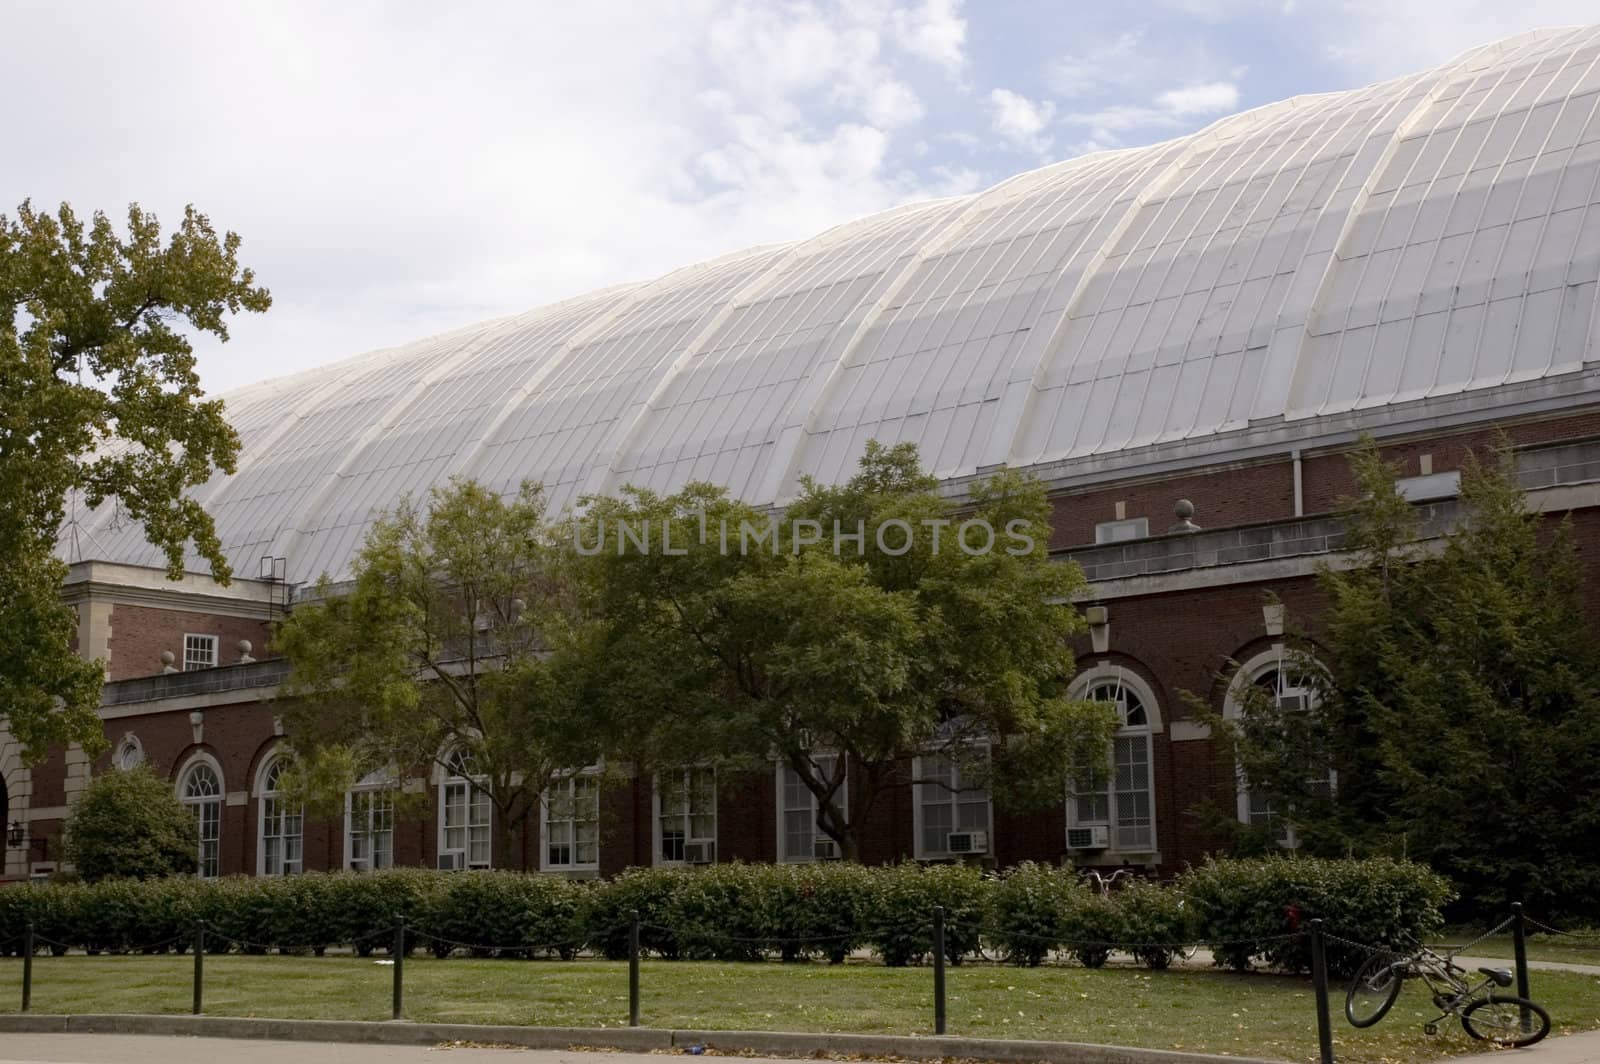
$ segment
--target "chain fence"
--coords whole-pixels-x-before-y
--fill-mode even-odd
[[[1137,957],[1160,951],[1173,956],[1207,948],[1217,954],[1214,963],[1221,964],[1222,951],[1249,947],[1251,956],[1274,956],[1273,949],[1304,941],[1309,951],[1322,1064],[1335,1064],[1329,1016],[1329,947],[1360,957],[1384,954],[1397,957],[1409,952],[1406,944],[1371,944],[1327,931],[1319,918],[1278,935],[1231,939],[1188,939],[1181,941],[1135,941],[1061,937],[970,919],[950,920],[944,908],[935,905],[932,915],[877,927],[799,935],[742,935],[703,925],[670,925],[642,921],[635,910],[626,924],[611,927],[603,934],[539,942],[491,943],[473,942],[410,926],[400,917],[391,928],[376,929],[347,943],[352,950],[387,940],[390,958],[376,963],[392,965],[392,1017],[404,1018],[404,963],[411,950],[427,946],[441,959],[459,950],[474,956],[521,957],[554,953],[571,959],[598,939],[627,933],[630,1026],[640,1026],[642,989],[639,963],[648,950],[641,944],[646,931],[692,950],[709,943],[731,944],[794,953],[825,948],[834,950],[895,935],[926,935],[926,947],[912,952],[912,959],[927,959],[933,971],[932,990],[935,1034],[945,1035],[948,1022],[944,969],[984,940],[1029,941],[1053,951],[1076,955],[1122,953]],[[193,950],[193,1013],[203,1012],[205,959],[221,945],[247,953],[305,953],[310,947],[300,943],[255,941],[217,931],[202,921],[191,931],[139,946],[118,946],[116,953],[149,954],[176,946]],[[1510,928],[1514,937],[1519,996],[1527,997],[1526,935],[1530,932],[1576,937],[1525,915],[1514,904],[1513,914],[1461,947],[1448,947],[1451,958]],[[22,1012],[31,1009],[34,960],[42,949],[58,957],[74,947],[34,932],[31,924],[23,935],[0,941],[0,951],[21,942],[23,963]],[[960,950],[952,957],[950,932],[967,932]]]

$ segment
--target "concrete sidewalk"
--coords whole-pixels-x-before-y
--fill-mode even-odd
[[[6,1034],[0,1045],[0,1064],[211,1064],[222,1059],[232,1064],[351,1064],[362,1061],[447,1064],[661,1064],[659,1056],[634,1053],[606,1053],[602,1061],[597,1054],[579,1051],[405,1046],[387,1046],[229,1039],[202,1037],[89,1034]]]
[[[423,1022],[378,1022],[177,1015],[83,1014],[69,1016],[29,1013],[0,1015],[0,1054],[24,1038],[93,1037],[114,1045],[127,1038],[225,1039],[237,1046],[271,1044],[344,1045],[346,1059],[366,1059],[380,1047],[426,1050],[452,1044],[560,1053],[604,1049],[608,1058],[618,1054],[733,1055],[748,1058],[820,1057],[944,1061],[954,1059],[1030,1064],[1277,1064],[1250,1058],[1104,1044],[953,1036],[907,1036],[829,1032],[713,1031],[638,1027],[577,1028],[473,1025]],[[301,1055],[264,1057],[262,1061],[301,1063]]]
[[[1496,1060],[1503,1059],[1514,1064],[1600,1064],[1600,1030],[1580,1034],[1548,1038],[1535,1046],[1524,1049],[1503,1051],[1509,1056],[1496,1056]]]
[[[350,1064],[371,1061],[399,1064],[661,1064],[661,1054],[607,1051],[559,1050],[443,1044],[435,1046],[383,1045],[118,1034],[6,1034],[0,1044],[0,1064],[212,1064],[221,1059],[233,1064]],[[1597,1064],[1600,1060],[1600,1031],[1548,1040],[1530,1049],[1510,1051],[1512,1064]],[[739,1057],[750,1064],[794,1064],[793,1058]]]

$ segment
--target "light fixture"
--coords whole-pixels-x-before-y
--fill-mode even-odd
[[[6,836],[9,848],[22,848],[26,838],[26,829],[20,820],[14,820]]]

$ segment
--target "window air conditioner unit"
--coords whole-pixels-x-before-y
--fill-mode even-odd
[[[701,841],[699,842],[686,842],[684,846],[684,862],[688,864],[710,864],[715,861],[716,845],[714,841]]]
[[[988,852],[987,832],[954,832],[946,835],[946,850],[952,854],[983,854]]]
[[[1103,850],[1109,848],[1109,828],[1106,824],[1068,828],[1067,836],[1067,849],[1072,850]]]
[[[446,851],[438,854],[437,865],[438,870],[456,871],[464,869],[466,855],[458,851]]]
[[[832,838],[819,838],[814,841],[814,858],[818,860],[833,860],[839,857],[838,845]]]

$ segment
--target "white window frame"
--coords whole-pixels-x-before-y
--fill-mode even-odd
[[[1243,714],[1244,692],[1275,672],[1282,678],[1293,664],[1283,644],[1279,643],[1242,663],[1228,689],[1224,706],[1224,718],[1237,719]],[[1252,811],[1251,793],[1242,768],[1236,768],[1236,817],[1243,824],[1252,826],[1256,824]],[[1275,818],[1284,828],[1276,840],[1284,849],[1297,850],[1301,841],[1288,818],[1271,810],[1269,806],[1265,823],[1270,824]],[[1280,685],[1276,700],[1291,695],[1306,697],[1309,708],[1315,706],[1315,694],[1312,689],[1301,686],[1284,688]],[[1337,787],[1337,773],[1330,765],[1326,779],[1331,794]]]
[[[493,806],[482,784],[485,776],[471,772],[471,767],[462,753],[456,751],[442,759],[447,767],[440,767],[437,789],[437,821],[436,854],[460,853],[464,856],[463,869],[489,869],[493,867]],[[465,847],[447,847],[446,840],[450,827],[446,822],[453,791],[463,794],[461,806],[467,818],[460,828],[464,833]],[[471,859],[474,831],[479,829],[483,832],[484,859],[476,861]],[[465,775],[460,770],[464,768],[468,770]],[[474,815],[481,812],[481,820]]]
[[[1107,545],[1130,542],[1150,537],[1148,517],[1139,517],[1096,523],[1095,528],[1095,545]]]
[[[214,634],[194,633],[184,633],[183,638],[182,671],[198,671],[203,669],[217,667],[220,662],[220,637]],[[209,645],[209,661],[202,663],[197,659],[191,663],[190,640],[203,641]]]
[[[343,853],[342,866],[350,871],[373,871],[393,866],[394,829],[395,823],[394,783],[387,773],[374,773],[364,778],[346,793],[344,807]],[[373,824],[379,800],[386,807],[388,822],[387,829],[375,829]],[[358,862],[355,856],[355,841],[357,834],[367,838],[368,856]],[[368,801],[363,815],[364,825],[360,832],[356,831],[357,797]],[[379,860],[378,837],[388,835],[387,860]]]
[[[283,764],[282,755],[274,753],[264,758],[257,776],[256,799],[256,875],[261,876],[281,876],[302,874],[304,869],[304,806],[292,810],[276,788],[276,776]],[[279,844],[278,853],[270,860],[268,854],[272,840]],[[271,835],[268,830],[271,826],[278,828]]]
[[[935,804],[924,800],[924,795],[936,790],[952,808],[950,831],[982,830],[986,833],[988,845],[983,856],[995,856],[996,840],[994,829],[994,807],[992,793],[986,788],[962,788],[959,764],[941,754],[918,755],[913,761],[913,779],[925,779],[928,765],[935,759],[950,761],[955,791],[930,783],[916,783],[913,787],[913,799],[914,859],[921,861],[934,861],[969,856],[942,850],[929,850],[924,845],[925,805]],[[981,791],[984,797],[985,813],[985,826],[981,829],[960,827],[959,794]],[[987,757],[989,750],[988,743],[979,744]]]
[[[216,878],[221,874],[220,859],[220,846],[222,835],[222,815],[226,800],[225,780],[219,763],[209,753],[199,752],[188,758],[178,774],[175,790],[181,804],[191,811],[196,823],[197,878]],[[216,794],[192,796],[188,793],[190,781],[197,770],[202,767],[209,771],[216,786]],[[215,830],[211,838],[206,837],[207,816]],[[208,843],[211,852],[210,869],[207,860]]]
[[[1066,828],[1106,825],[1110,837],[1107,849],[1100,854],[1099,860],[1116,863],[1122,855],[1159,856],[1159,823],[1155,769],[1155,736],[1164,732],[1164,724],[1154,690],[1136,673],[1125,667],[1103,660],[1075,677],[1069,688],[1069,697],[1081,701],[1111,685],[1117,685],[1137,700],[1144,710],[1147,723],[1133,726],[1120,723],[1110,748],[1113,776],[1107,782],[1106,794],[1108,806],[1108,820],[1080,821],[1077,796],[1069,793],[1066,800]],[[1149,845],[1145,847],[1124,847],[1119,844],[1118,801],[1115,785],[1115,745],[1117,740],[1144,739],[1147,770],[1147,788],[1151,824]]]
[[[119,742],[113,757],[113,766],[116,770],[125,772],[133,769],[145,763],[145,755],[140,740],[131,732],[127,732]]]
[[[590,768],[559,773],[540,801],[540,837],[539,853],[541,870],[582,872],[599,870],[601,841],[600,828],[602,805],[602,787],[598,769]],[[562,818],[560,822],[570,824],[573,835],[568,844],[570,860],[558,863],[550,858],[551,841],[550,826],[552,821],[550,804],[551,790],[564,788],[574,804],[574,817]],[[581,821],[576,812],[576,791],[580,781],[593,787],[594,813],[592,820],[594,833],[594,860],[585,862],[576,860],[578,847],[577,830]]]
[[[826,836],[817,825],[819,803],[815,794],[805,787],[786,760],[776,761],[775,772],[776,843],[775,853],[780,863],[803,864],[816,862],[815,843]],[[799,855],[788,854],[787,845],[788,834],[786,822],[787,814],[803,811],[809,812],[811,829],[811,845],[806,853]],[[806,801],[802,806],[789,805],[786,790],[786,782],[790,774],[794,776],[805,793]],[[844,812],[847,824],[849,811],[848,792],[848,767],[835,796],[835,801]],[[832,761],[836,765],[842,754],[814,753],[810,755],[813,762]]]
[[[686,797],[684,813],[671,815],[682,818],[684,834],[682,840],[683,845],[706,842],[711,843],[714,851],[713,864],[720,859],[718,840],[717,778],[715,768],[704,766],[685,766],[669,771],[683,782]],[[652,865],[659,867],[675,867],[687,864],[683,859],[669,859],[664,854],[662,777],[667,773],[659,773],[653,778],[652,793]],[[694,792],[692,774],[698,772],[711,773],[710,798],[711,835],[695,834],[693,824],[695,817],[707,815],[696,810],[693,804]]]

